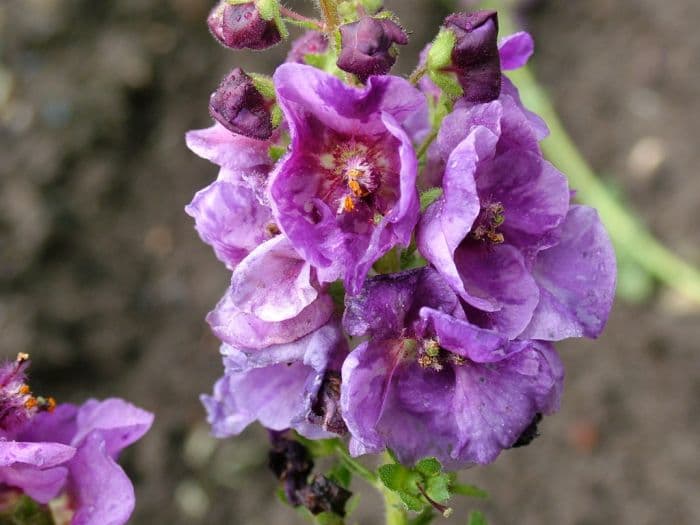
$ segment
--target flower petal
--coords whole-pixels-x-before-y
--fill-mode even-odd
[[[499,51],[502,70],[510,70],[517,69],[526,65],[528,61],[534,52],[534,41],[531,35],[527,32],[521,31],[508,36],[502,39],[499,43]]]
[[[533,269],[534,276],[541,289],[540,299],[530,324],[521,337],[555,341],[570,337],[597,337],[602,331],[608,318],[615,295],[616,263],[614,251],[608,235],[595,210],[585,206],[572,206],[563,225],[559,244],[540,253]]]

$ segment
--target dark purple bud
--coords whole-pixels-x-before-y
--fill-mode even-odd
[[[483,103],[499,98],[501,87],[501,72],[500,61],[497,43],[498,25],[497,13],[493,11],[479,11],[472,13],[458,13],[448,16],[445,20],[444,27],[454,33],[456,37],[456,42],[452,52],[452,62],[460,84],[464,91],[464,98],[470,102]]]
[[[314,477],[312,483],[300,491],[299,495],[303,505],[315,516],[324,512],[332,512],[342,517],[346,515],[345,506],[352,493],[324,476],[320,475]]]
[[[347,433],[347,427],[341,415],[340,406],[340,400],[341,378],[340,374],[336,372],[327,372],[320,387],[316,400],[312,407],[310,418],[310,422],[318,424],[325,430],[340,435]]]
[[[315,31],[308,31],[303,35],[294,41],[285,62],[305,63],[305,56],[311,54],[322,54],[326,52],[328,48],[328,38],[325,34]]]
[[[211,96],[209,106],[210,113],[215,120],[232,132],[256,139],[263,140],[270,138],[272,131],[272,124],[269,106],[262,94],[255,86],[252,79],[240,68],[236,68],[224,78],[218,89]]]
[[[396,23],[388,19],[382,19],[366,16],[356,22],[345,24],[340,27],[342,45],[337,65],[341,70],[357,75],[363,83],[370,75],[380,75],[388,73],[396,60],[396,51],[393,44],[406,45],[408,42],[408,37],[404,30]]]
[[[297,506],[304,504],[299,492],[304,491],[308,484],[308,478],[313,468],[314,463],[307,449],[298,442],[287,438],[283,434],[276,432],[270,432],[272,447],[268,456],[268,465],[278,479],[283,482],[286,496],[290,504]]]
[[[268,48],[280,42],[282,38],[278,27],[274,20],[266,20],[262,18],[254,1],[232,5],[225,0],[221,0],[211,12],[207,20],[210,31],[219,42],[226,47],[236,49],[247,49],[260,50]]]

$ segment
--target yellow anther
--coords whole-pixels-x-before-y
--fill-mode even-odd
[[[344,212],[350,212],[354,210],[355,206],[354,202],[350,196],[345,196],[343,199],[342,204],[342,208]]]

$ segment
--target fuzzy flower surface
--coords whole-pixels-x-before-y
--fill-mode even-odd
[[[367,336],[368,340],[353,350],[343,365],[341,405],[345,419],[352,436],[350,450],[352,454],[377,453],[389,447],[403,464],[412,464],[424,457],[436,456],[444,465],[454,469],[493,461],[501,451],[514,445],[538,414],[548,414],[557,410],[562,387],[563,367],[551,344],[535,341],[510,341],[499,333],[479,328],[469,322],[457,296],[434,269],[422,268],[397,274],[377,276],[369,280],[360,294],[348,300],[344,320],[346,331],[355,336]]]
[[[116,461],[121,451],[141,438],[149,429],[153,421],[153,415],[120,399],[90,400],[79,406],[68,404],[56,404],[30,395],[26,384],[25,363],[4,364],[0,370],[0,402],[3,418],[0,424],[0,490],[18,490],[40,503],[47,503],[58,496],[66,495],[72,516],[71,525],[124,525],[133,511],[135,499],[132,483]],[[24,398],[21,406],[16,402]]]
[[[302,256],[316,267],[321,281],[328,282],[341,278],[350,292],[358,291],[372,264],[397,244],[408,245],[420,212],[416,186],[417,160],[411,141],[402,125],[413,114],[423,110],[426,103],[421,93],[403,79],[391,76],[370,76],[366,88],[351,87],[334,77],[309,66],[297,64],[284,64],[278,68],[274,76],[278,102],[288,122],[292,141],[290,152],[277,166],[271,175],[270,196],[274,216],[279,226]]]

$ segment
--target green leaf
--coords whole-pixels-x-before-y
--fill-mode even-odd
[[[386,487],[393,491],[398,491],[404,489],[406,486],[411,474],[410,470],[399,464],[386,464],[379,467],[378,472],[381,481]]]
[[[475,498],[484,499],[489,497],[488,493],[482,489],[473,485],[465,484],[454,483],[449,487],[453,494],[457,494]]]
[[[436,475],[440,473],[442,469],[441,463],[435,458],[426,458],[416,463],[415,468],[417,471],[425,476],[431,477]]]
[[[383,0],[361,0],[362,5],[368,13],[373,14],[383,7]]]
[[[479,511],[472,511],[469,516],[468,521],[468,525],[488,525],[485,516]]]
[[[435,519],[436,515],[431,507],[425,507],[423,511],[417,516],[413,519],[409,521],[409,525],[429,525]]]
[[[251,78],[255,87],[265,98],[274,100],[276,98],[275,94],[275,90],[272,78],[266,75],[261,74],[257,73],[250,73],[248,74]]]
[[[432,477],[427,480],[425,490],[429,497],[434,500],[441,503],[447,501],[451,497],[450,488],[450,481],[448,476],[443,474],[443,475]]]
[[[276,162],[287,152],[287,148],[283,146],[271,145],[268,150],[268,154],[274,163]]]
[[[401,500],[408,509],[414,511],[419,512],[423,510],[425,506],[422,500],[418,497],[408,493],[409,492],[400,491],[398,493]]]
[[[453,74],[436,70],[429,70],[429,75],[432,80],[444,93],[451,98],[457,98],[463,96],[463,89]]]
[[[344,311],[345,306],[344,302],[345,296],[345,292],[344,285],[342,280],[339,280],[332,283],[329,287],[329,293],[334,302],[336,309],[340,312]]]
[[[318,525],[344,525],[344,521],[343,518],[334,513],[330,512],[324,512],[319,514],[315,517]]]

